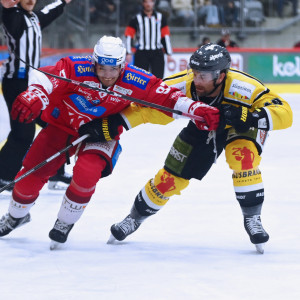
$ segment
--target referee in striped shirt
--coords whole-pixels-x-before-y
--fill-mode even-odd
[[[40,60],[42,40],[42,35],[41,30],[62,14],[66,3],[70,3],[73,0],[57,0],[49,4],[39,11],[33,12],[37,0],[1,0],[2,7],[2,17],[4,34],[9,54],[7,61],[3,63],[2,72],[2,87],[3,95],[10,114],[10,112],[15,98],[28,87],[28,80],[29,66],[24,63],[25,62],[37,68],[40,66]],[[35,122],[25,124],[11,119],[9,113],[11,130],[3,147],[0,152],[0,187],[4,186],[12,181],[22,166],[22,161],[33,140],[35,133]],[[19,57],[24,61],[20,61]]]
[[[166,18],[163,14],[154,10],[155,0],[143,0],[142,3],[143,8],[141,12],[134,16],[125,30],[126,44],[127,53],[126,60],[129,64],[132,60],[132,41],[136,36],[137,44],[134,59],[134,65],[151,72],[158,78],[163,78],[164,72],[164,56],[163,47],[167,55],[167,62],[171,61],[172,48],[170,40],[170,33]]]

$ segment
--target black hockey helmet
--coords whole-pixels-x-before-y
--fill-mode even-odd
[[[190,59],[189,66],[192,70],[208,72],[215,71],[216,78],[222,71],[226,73],[230,66],[231,62],[231,58],[229,53],[226,48],[213,43],[209,43],[200,47],[200,48],[193,53]]]

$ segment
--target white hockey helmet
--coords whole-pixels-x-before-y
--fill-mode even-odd
[[[125,63],[126,53],[126,49],[122,41],[119,37],[105,36],[103,36],[97,43],[94,48],[93,55],[93,64],[97,63],[103,65],[115,66],[119,66],[123,67]]]

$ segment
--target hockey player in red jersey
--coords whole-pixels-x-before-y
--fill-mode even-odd
[[[71,229],[81,216],[95,191],[96,185],[100,178],[110,175],[122,150],[118,140],[123,127],[128,128],[118,113],[131,104],[129,100],[102,92],[97,91],[55,78],[37,70],[33,70],[30,77],[28,89],[17,97],[12,107],[12,118],[27,123],[33,121],[43,110],[42,117],[49,125],[39,133],[24,160],[22,168],[17,177],[25,173],[76,139],[80,135],[89,134],[88,138],[76,148],[69,150],[69,156],[76,154],[77,158],[73,171],[73,179],[65,194],[54,226],[49,235],[54,245],[65,242]],[[203,117],[205,122],[195,121],[196,126],[202,130],[216,130],[219,120],[219,110],[200,102],[196,102],[186,97],[179,89],[167,86],[162,80],[143,70],[125,63],[126,50],[120,38],[103,36],[96,45],[92,56],[80,57],[72,56],[61,59],[56,65],[41,68],[42,71],[84,83],[105,90],[159,104],[186,113]],[[19,181],[15,184],[7,213],[0,221],[0,236],[5,236],[18,227],[30,221],[30,210],[38,197],[41,189],[48,180],[66,160],[66,155],[61,155],[38,170]],[[114,122],[123,124],[112,131]],[[166,112],[170,119],[178,116]],[[155,116],[155,111],[160,115],[159,111],[152,109]]]

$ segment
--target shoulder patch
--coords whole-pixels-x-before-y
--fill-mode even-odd
[[[233,99],[238,100],[250,100],[253,93],[255,89],[255,86],[249,83],[235,79],[234,79],[231,84],[229,90],[229,95],[234,97],[233,98]]]
[[[148,75],[152,76],[152,73],[149,72],[143,69],[133,65],[128,65],[128,67],[132,69]]]
[[[76,76],[96,76],[94,72],[94,68],[92,64],[74,64],[74,67]]]
[[[128,84],[131,84],[143,90],[145,90],[150,80],[150,78],[147,78],[147,77],[137,73],[126,70],[124,73],[122,80],[124,82]]]
[[[92,61],[92,57],[90,56],[69,56],[70,60],[73,61]]]

